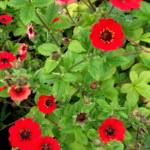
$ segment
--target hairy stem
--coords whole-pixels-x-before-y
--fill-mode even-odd
[[[90,0],[87,0],[89,4],[90,5],[92,10],[95,11],[96,11],[96,9],[93,4],[92,4]]]
[[[36,8],[35,12],[37,16],[43,25],[48,31],[49,33],[50,31],[50,29],[43,19],[40,15],[37,9]],[[59,45],[59,44],[52,33],[50,33],[51,36],[53,40],[56,44],[58,47]]]
[[[65,9],[67,13],[68,16],[73,23],[73,24],[77,25],[73,18],[72,17],[67,7],[65,7]]]

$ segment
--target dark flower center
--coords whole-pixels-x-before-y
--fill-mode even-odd
[[[17,87],[15,90],[16,93],[20,93],[24,90],[20,87]]]
[[[51,150],[50,145],[46,143],[44,143],[43,145],[42,143],[41,150]]]
[[[47,99],[45,103],[48,108],[50,106],[54,103],[49,99]]]
[[[79,122],[84,122],[87,118],[86,113],[79,113],[77,116],[76,121]]]
[[[33,32],[32,28],[29,28],[29,33],[32,34]]]
[[[1,21],[7,21],[7,19],[3,17],[2,19],[1,17]]]
[[[26,50],[26,46],[23,46],[22,49],[24,52]]]
[[[113,127],[109,126],[108,126],[105,131],[108,136],[113,136],[115,133],[115,129]]]
[[[123,0],[121,0],[122,3],[123,1],[123,3],[127,1]]]
[[[112,32],[106,29],[106,30],[103,31],[100,36],[101,39],[106,42],[110,42],[113,38],[113,36]]]
[[[8,59],[6,58],[1,58],[1,60],[4,64],[8,63]]]
[[[30,130],[28,129],[24,129],[20,131],[20,136],[22,140],[28,140],[30,138],[31,134]]]

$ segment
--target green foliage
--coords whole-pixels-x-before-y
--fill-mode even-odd
[[[76,3],[65,6],[60,6],[53,0],[4,0],[0,2],[0,8],[1,14],[5,14],[6,12],[14,17],[13,22],[7,25],[0,24],[0,51],[9,51],[14,53],[17,57],[17,61],[14,63],[12,68],[0,70],[0,87],[7,86],[4,90],[0,91],[0,104],[2,104],[0,112],[0,127],[5,127],[5,122],[11,114],[11,110],[7,110],[7,104],[14,107],[20,107],[21,113],[25,117],[30,117],[40,124],[43,136],[51,136],[57,138],[61,145],[62,150],[125,150],[130,149],[141,150],[145,150],[150,147],[150,131],[149,127],[150,117],[150,28],[150,3],[143,1],[140,8],[130,11],[125,12],[114,7],[111,11],[111,4],[107,1],[98,1],[94,0],[86,1],[79,1]],[[100,18],[113,18],[122,25],[125,38],[123,42],[123,46],[114,51],[105,51],[94,48],[89,38],[92,27]],[[123,122],[126,128],[126,132],[124,142],[118,141],[112,141],[107,144],[103,143],[98,134],[97,129],[105,119],[112,116],[117,118]],[[26,101],[17,103],[12,102],[8,91],[13,84],[21,85],[28,84],[32,93]],[[42,95],[54,95],[57,107],[51,114],[45,114],[40,112],[37,105],[38,99]],[[20,43],[26,43],[28,46],[27,57],[24,61],[20,61],[18,49]],[[27,25],[32,24],[34,28],[35,36],[32,40],[27,37]],[[85,113],[87,118],[83,121],[78,121],[77,116],[81,113]]]

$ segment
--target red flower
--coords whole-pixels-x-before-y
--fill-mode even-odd
[[[66,5],[71,4],[76,2],[76,0],[56,0],[56,3],[60,5]]]
[[[58,17],[57,17],[53,19],[52,22],[53,23],[57,22],[61,19]]]
[[[123,122],[122,122],[119,120],[115,118],[107,118],[101,125],[98,129],[99,134],[100,138],[104,143],[108,143],[110,140],[114,140],[123,141],[124,139],[126,129],[125,128]]]
[[[29,39],[33,39],[35,36],[35,34],[34,29],[32,24],[29,24],[27,27],[27,34],[29,38]]]
[[[19,55],[20,59],[22,62],[26,59],[27,55],[28,54],[22,54],[24,55]]]
[[[15,148],[19,148],[21,150],[27,150],[31,149],[32,143],[36,140],[41,137],[41,132],[39,124],[35,122],[30,118],[23,118],[18,120],[17,120],[14,125],[9,128],[9,140],[11,144],[12,147]]]
[[[31,93],[31,90],[30,90],[28,85],[20,86],[16,87],[18,86],[14,85],[12,86],[11,86],[8,92],[8,93],[13,101],[22,101],[28,98],[28,97]]]
[[[14,56],[13,53],[5,51],[4,52],[0,52],[0,69],[11,68],[12,67],[12,63],[16,60],[15,54]]]
[[[93,28],[92,26],[92,31],[90,35],[90,39],[94,47],[99,48],[97,49],[101,49],[105,51],[111,51],[117,49],[121,46],[123,45],[124,35],[122,30],[122,26],[114,20],[110,18],[106,19],[100,19],[98,23],[94,24]]]
[[[7,25],[8,24],[12,22],[13,21],[13,17],[9,15],[0,15],[0,23]]]
[[[55,139],[51,137],[45,136],[47,137],[40,138],[40,139],[36,141],[35,145],[34,145],[32,150],[60,150],[61,149],[60,146],[59,142]]]
[[[0,92],[6,89],[6,86],[1,86],[0,88]]]
[[[18,49],[19,55],[20,60],[23,61],[26,59],[27,53],[28,45],[24,43],[21,43]]]
[[[40,96],[37,104],[40,111],[46,114],[48,114],[52,112],[56,109],[55,98],[52,96],[47,96],[41,95],[43,96]]]
[[[113,5],[118,8],[124,11],[127,11],[132,9],[136,9],[140,7],[140,2],[143,0],[110,0],[110,1],[112,4]]]

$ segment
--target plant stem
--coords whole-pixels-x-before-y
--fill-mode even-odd
[[[43,25],[48,31],[49,33],[50,31],[50,29],[43,19],[38,12],[37,8],[36,10],[35,8],[35,12],[37,16]],[[59,44],[52,33],[50,33],[51,36],[53,40],[56,44],[58,47],[59,45]]]
[[[73,24],[77,25],[75,21],[73,19],[66,5],[65,9],[67,13],[68,16],[73,23]]]
[[[0,102],[4,103],[5,104],[11,105],[12,107],[17,106],[15,105],[17,104],[6,101],[0,100]],[[19,105],[18,107],[28,109],[32,108],[28,106],[23,106]]]
[[[97,56],[98,55],[93,55],[95,54],[91,55],[90,55],[86,58],[82,60],[71,66],[68,70],[71,70],[75,67],[86,61],[88,60],[86,59],[93,57],[93,58]]]
[[[127,39],[131,44],[138,47],[146,53],[150,53],[150,51],[148,50],[147,50],[138,43],[135,43],[137,42],[130,40],[132,39]]]
[[[96,11],[96,9],[93,4],[92,4],[90,0],[87,0],[89,4],[90,5],[92,10],[95,11]]]
[[[17,121],[14,121],[8,124],[3,126],[0,130],[1,131],[15,123]]]
[[[49,118],[48,119],[49,121],[60,129],[61,129],[61,128],[58,123],[55,122]]]
[[[87,3],[85,3],[87,2],[83,0],[80,2],[82,2],[90,9],[91,8],[89,4]]]
[[[110,7],[109,11],[104,14],[104,18],[108,17],[109,14],[113,11],[114,7],[112,5],[111,8]]]

